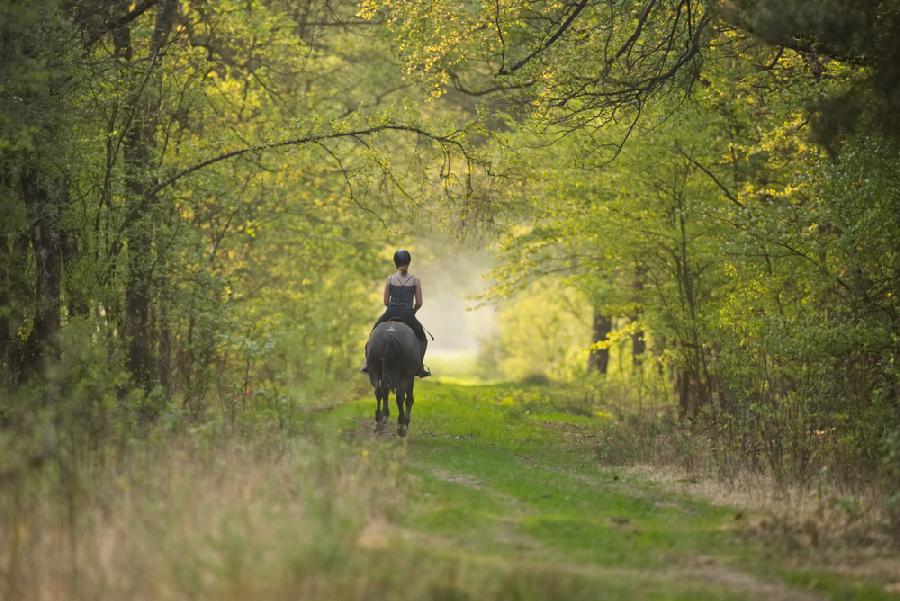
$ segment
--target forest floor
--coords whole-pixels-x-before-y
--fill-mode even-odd
[[[302,413],[277,417],[259,406],[236,422],[190,423],[176,417],[161,420],[157,428],[120,449],[105,447],[65,464],[68,454],[46,469],[30,469],[17,487],[0,489],[0,599],[112,601],[127,600],[304,601],[658,600],[759,599],[770,601],[900,599],[900,558],[883,549],[862,558],[834,545],[784,545],[791,537],[757,527],[767,516],[765,508],[749,503],[712,502],[713,497],[658,477],[664,471],[613,466],[596,451],[620,419],[577,402],[563,389],[505,384],[471,385],[419,381],[408,437],[396,436],[396,406],[386,433],[374,433],[374,400],[360,388],[360,399],[317,406],[290,406]]]
[[[390,554],[401,548],[417,557],[417,563],[442,573],[433,582],[428,597],[439,599],[509,598],[513,599],[764,599],[768,601],[828,599],[899,599],[891,578],[849,576],[802,553],[795,555],[751,534],[746,524],[755,517],[743,509],[710,504],[627,470],[602,465],[589,451],[606,414],[574,415],[546,406],[519,403],[514,385],[460,385],[418,382],[409,435],[404,440],[396,437],[396,405],[392,403],[391,424],[386,433],[373,433],[374,399],[365,398],[320,413],[316,423],[320,432],[341,432],[342,446],[383,465],[384,473],[402,473],[404,497],[398,512],[374,512],[359,529],[357,545],[363,549]]]

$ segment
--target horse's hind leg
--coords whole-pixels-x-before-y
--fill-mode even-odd
[[[373,389],[374,395],[376,399],[376,406],[375,419],[376,423],[379,423],[381,419],[381,400],[379,388],[376,385]]]
[[[398,388],[398,395],[397,402],[401,414],[398,418],[398,435],[402,437],[406,436],[410,422],[411,412],[411,408],[414,401],[413,396],[413,380],[401,387],[403,391],[403,404],[401,404],[401,397]]]
[[[376,432],[380,429],[381,422],[382,420],[381,401],[379,390],[376,388],[374,392],[376,400],[376,410],[375,414]]]
[[[405,409],[406,425],[409,426],[411,418],[411,410],[414,403],[414,395],[413,393],[415,380],[411,379],[407,390],[405,402]]]
[[[397,434],[402,437],[405,436],[407,427],[408,420],[404,412],[404,402],[406,394],[406,390],[404,386],[401,385],[397,387],[396,397],[396,401],[399,413],[397,423]]]
[[[376,413],[375,417],[376,425],[376,431],[383,431],[389,416],[389,409],[388,392],[380,382],[379,385],[375,388],[376,404]]]

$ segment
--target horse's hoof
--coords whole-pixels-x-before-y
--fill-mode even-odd
[[[407,433],[407,426],[404,424],[399,424],[398,427],[397,432],[400,437],[405,437]]]

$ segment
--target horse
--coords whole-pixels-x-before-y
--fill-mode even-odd
[[[386,321],[376,326],[371,332],[366,350],[369,377],[376,399],[376,430],[381,431],[386,427],[389,416],[389,395],[392,390],[396,393],[396,401],[399,413],[397,433],[401,437],[405,437],[409,426],[411,409],[414,402],[413,392],[415,376],[421,363],[422,343],[408,325],[400,321]]]

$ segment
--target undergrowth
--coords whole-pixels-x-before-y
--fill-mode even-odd
[[[686,420],[663,398],[655,403],[646,397],[638,401],[630,389],[611,383],[595,383],[548,392],[546,398],[561,409],[571,411],[574,405],[582,412],[603,412],[613,419],[598,422],[588,450],[603,465],[630,466],[643,476],[660,481],[716,502],[762,511],[762,515],[749,526],[750,530],[787,549],[810,549],[817,553],[830,549],[852,547],[858,550],[868,548],[895,549],[900,547],[900,495],[896,488],[896,470],[890,444],[885,445],[883,461],[874,470],[854,471],[850,466],[835,470],[835,463],[840,461],[840,450],[832,447],[837,437],[813,431],[803,434],[809,457],[803,462],[784,459],[784,467],[777,469],[766,459],[767,449],[754,447],[753,436],[736,429],[729,429],[726,416],[710,408],[695,420]],[[568,394],[568,400],[553,401]]]

